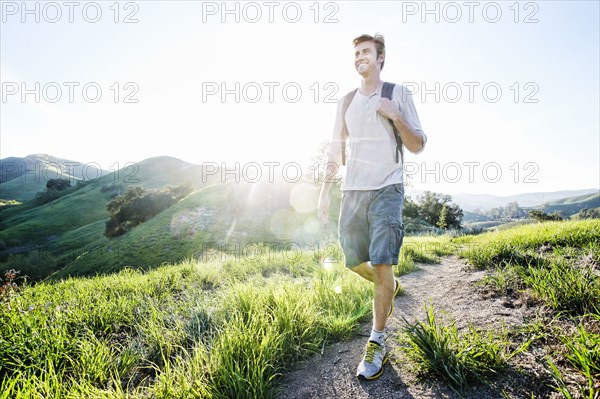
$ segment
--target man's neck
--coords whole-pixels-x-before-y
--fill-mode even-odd
[[[382,81],[379,74],[375,74],[371,76],[362,76],[361,87],[360,92],[366,95],[372,95],[375,91],[379,89],[382,84]]]

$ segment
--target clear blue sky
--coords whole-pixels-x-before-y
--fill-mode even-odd
[[[69,8],[59,1],[59,10],[31,0],[25,4],[32,13],[23,13],[22,2],[2,1],[0,57],[2,87],[0,157],[45,153],[82,162],[95,162],[107,169],[116,163],[136,162],[152,156],[170,155],[192,163],[296,162],[306,168],[321,142],[328,139],[333,128],[335,101],[360,83],[353,66],[352,39],[360,34],[382,32],[386,37],[387,57],[382,76],[385,80],[412,85],[419,118],[430,142],[421,155],[406,155],[414,188],[449,193],[467,192],[506,195],[524,192],[600,187],[599,1],[477,2],[470,8],[462,2],[419,2],[271,2],[228,2],[228,14],[220,2],[173,1],[97,2],[80,2],[72,11],[73,22],[69,21]],[[220,95],[222,87],[231,90],[223,100]],[[92,103],[98,86],[103,95]],[[69,84],[73,89],[73,102],[69,102]],[[33,92],[21,98],[23,87]]]

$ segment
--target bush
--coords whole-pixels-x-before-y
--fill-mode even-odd
[[[113,183],[109,185],[104,185],[102,186],[100,191],[103,193],[108,192],[116,192],[121,193],[119,192],[124,191],[124,186],[123,184]]]
[[[46,184],[46,187],[47,191],[62,191],[70,187],[71,187],[71,183],[69,179],[64,179],[58,178],[60,179],[49,179]]]
[[[65,196],[73,192],[86,186],[90,181],[78,181],[74,188],[71,184],[70,180],[66,179],[49,179],[46,185],[46,190],[37,193],[35,198],[33,200],[33,204],[36,206],[40,206],[55,200],[63,196]]]
[[[460,335],[454,323],[449,324],[441,322],[435,313],[432,305],[426,306],[426,320],[411,323],[404,319],[405,324],[404,331],[408,346],[404,349],[417,363],[422,369],[437,375],[448,382],[455,389],[460,392],[464,392],[467,387],[474,382],[485,382],[488,376],[497,373],[506,367],[507,361],[510,356],[504,333],[485,332],[475,329],[471,324],[468,331]]]
[[[169,207],[191,192],[192,190],[191,184],[187,184],[174,187],[167,187],[162,189],[152,190],[147,190],[138,186],[130,187],[127,192],[123,195],[118,196],[106,205],[110,215],[110,220],[106,223],[105,236],[110,238],[119,236],[124,234],[136,226],[148,220]]]
[[[538,210],[530,210],[529,209],[528,214],[529,217],[538,221],[559,221],[563,220],[563,217],[562,217],[560,212],[555,212],[551,214],[546,214],[545,212]]]
[[[585,208],[580,211],[578,215],[578,219],[582,220],[587,219],[600,218],[600,208],[589,209]]]
[[[34,280],[42,278],[51,274],[57,270],[58,266],[58,261],[50,252],[42,250],[33,250],[25,254],[14,254],[8,256],[6,262],[0,263],[0,273],[4,273],[11,270],[19,270],[21,275],[22,276]]]

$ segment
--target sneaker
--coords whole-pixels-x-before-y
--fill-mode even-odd
[[[393,298],[397,297],[401,289],[401,287],[399,281],[396,279],[394,279],[395,283],[394,293]],[[389,318],[392,314],[394,310],[394,299],[392,299],[392,300],[389,313],[388,312],[388,316]]]
[[[360,379],[373,380],[379,377],[383,374],[383,367],[387,361],[387,353],[385,347],[373,341],[368,341],[363,359],[357,368],[357,377]]]
[[[400,281],[394,278],[395,283],[394,296],[395,297],[397,297],[399,294],[401,290]]]

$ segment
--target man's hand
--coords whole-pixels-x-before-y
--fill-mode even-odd
[[[401,118],[401,114],[396,105],[390,100],[385,97],[381,98],[377,108],[377,111],[385,117],[392,120],[400,116]]]
[[[319,197],[319,201],[317,207],[318,217],[322,224],[327,224],[329,220],[329,211],[330,201],[328,196],[326,195],[322,195]]]
[[[378,113],[391,120],[401,138],[402,144],[409,150],[414,153],[421,151],[426,141],[424,134],[420,131],[415,130],[408,125],[407,124],[401,112],[392,101],[386,98],[381,98],[377,108]]]

